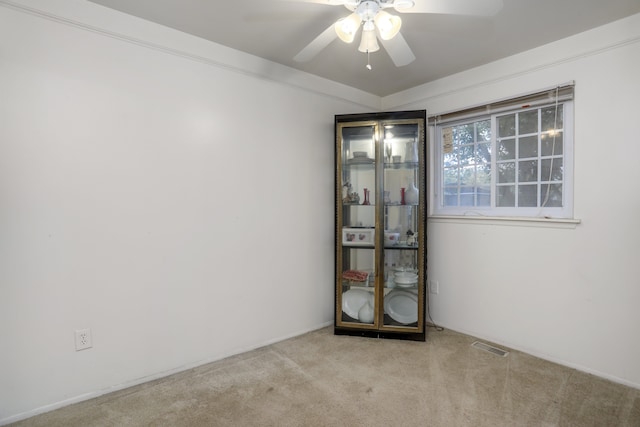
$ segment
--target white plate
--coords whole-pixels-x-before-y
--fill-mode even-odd
[[[350,289],[342,294],[342,308],[343,312],[354,319],[358,319],[358,313],[360,309],[368,300],[373,307],[374,303],[374,297],[373,293],[362,289]]]
[[[415,278],[411,278],[395,277],[394,280],[395,283],[399,284],[412,285],[417,283],[417,277]]]
[[[384,304],[385,312],[394,320],[403,324],[408,324],[417,322],[418,318],[418,297],[415,293],[399,290],[394,290],[385,296]]]

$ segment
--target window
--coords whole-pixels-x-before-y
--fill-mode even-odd
[[[435,175],[433,197],[433,213],[437,215],[471,215],[572,218],[572,156],[573,150],[572,123],[573,85],[570,86],[498,103],[430,118],[435,138],[433,157]]]

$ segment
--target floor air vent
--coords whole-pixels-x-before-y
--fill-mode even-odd
[[[478,341],[475,341],[471,346],[491,353],[492,353],[502,357],[505,357],[510,353],[506,351]]]

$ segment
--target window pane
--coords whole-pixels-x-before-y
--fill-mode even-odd
[[[490,206],[491,202],[491,190],[489,186],[479,186],[477,189],[477,206]]]
[[[458,188],[457,186],[455,187],[445,187],[444,190],[444,201],[443,199],[444,206],[458,206]]]
[[[534,182],[538,180],[538,160],[530,160],[528,161],[520,161],[518,165],[518,180],[521,182]]]
[[[491,161],[491,145],[488,143],[481,143],[477,145],[477,153],[476,160],[477,164],[485,164],[490,165]]]
[[[477,141],[490,141],[491,139],[491,121],[489,120],[483,120],[485,121],[480,121],[476,123],[477,135]]]
[[[515,135],[515,113],[510,115],[502,116],[497,119],[498,123],[497,127],[498,129],[498,137],[506,137]]]
[[[541,109],[541,131],[546,131],[556,129],[563,129],[563,107],[561,103],[558,106],[557,115],[555,106],[548,107]]]
[[[571,201],[563,203],[565,188],[572,189],[573,137],[572,101],[563,101],[556,106],[550,98],[548,104],[535,107],[520,108],[516,107],[496,113],[487,110],[486,115],[452,125],[436,125],[436,135],[441,135],[444,129],[453,132],[454,146],[435,146],[440,162],[436,176],[439,189],[435,191],[434,213],[442,214],[462,215],[476,207],[486,215],[526,216],[539,215],[571,217]],[[564,118],[565,111],[569,114]]]
[[[541,181],[562,181],[563,177],[563,162],[562,158],[554,158],[550,159],[545,159],[541,161]]]
[[[506,140],[502,140],[498,141],[498,160],[508,160],[515,159],[515,140],[511,139]]]
[[[531,110],[533,111],[523,112],[518,115],[518,133],[520,134],[537,133],[538,125],[538,110]]]
[[[466,145],[455,148],[455,152],[457,153],[460,165],[470,165],[475,163],[474,146],[472,145]]]
[[[518,155],[519,158],[529,158],[538,156],[538,140],[537,136],[532,136],[519,138],[518,142],[519,146]]]
[[[536,207],[538,198],[537,195],[538,186],[536,184],[532,185],[518,185],[518,207]]]
[[[474,206],[474,202],[475,196],[474,187],[466,186],[468,187],[461,187],[460,200],[460,206]]]
[[[448,167],[457,166],[458,164],[458,159],[457,154],[453,153],[445,153],[443,157],[443,163],[444,167]]]
[[[541,137],[541,155],[546,156],[559,155],[563,153],[563,133],[558,131],[555,135],[555,145],[554,142],[554,135],[551,133],[543,134]]]
[[[541,198],[540,205],[544,207],[562,207],[562,184],[545,184],[541,186],[541,192],[540,196]]]
[[[515,182],[515,162],[508,162],[506,163],[499,163],[497,166],[498,170],[498,174],[497,179],[499,183],[510,183]]]
[[[444,170],[443,176],[445,185],[450,185],[452,184],[457,185],[458,181],[458,169],[456,168],[448,168]]]
[[[443,129],[451,129],[453,133],[454,145],[450,153],[442,153],[442,205],[448,207],[463,206],[478,206],[478,202],[485,206],[491,206],[491,201],[492,161],[492,126],[495,125],[490,118],[474,121]],[[511,140],[511,151],[515,153],[515,142]],[[482,192],[479,197],[479,187],[482,187]],[[511,169],[516,169],[514,164]]]
[[[474,142],[474,127],[473,122],[469,124],[461,125],[453,128],[454,144],[466,144]]]
[[[470,167],[465,167],[460,170],[460,184],[463,185],[474,185],[475,183],[475,167],[473,166],[468,166]]]
[[[515,186],[498,186],[497,189],[497,206],[502,207],[515,207]]]
[[[490,165],[480,165],[476,167],[476,183],[479,184],[485,184],[487,185],[491,183],[491,169]]]

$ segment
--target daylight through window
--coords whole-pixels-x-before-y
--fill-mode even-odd
[[[429,118],[435,138],[433,162],[435,177],[433,196],[433,213],[437,215],[476,215],[572,218],[572,166],[573,140],[572,129],[573,85],[524,97],[436,117]]]

